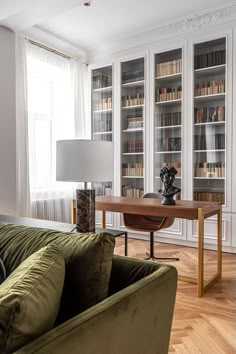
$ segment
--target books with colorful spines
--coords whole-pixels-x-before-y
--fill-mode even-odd
[[[208,53],[207,55],[206,53],[207,59],[207,66],[205,67],[209,67],[212,66],[212,53]]]
[[[216,118],[216,112],[215,107],[209,107],[208,111],[209,121],[210,122],[215,122]]]
[[[202,123],[203,119],[202,108],[198,109],[196,107],[196,123]]]
[[[198,86],[198,92],[197,96],[205,95],[204,94],[204,83],[199,83]]]
[[[216,58],[216,51],[212,52],[212,60],[213,66],[216,66],[217,65]]]
[[[194,122],[195,124],[198,123],[198,111],[199,111],[195,106],[194,109]]]
[[[221,51],[217,51],[216,54],[216,65],[220,65],[221,63]]]
[[[226,50],[222,50],[221,53],[221,64],[225,64],[226,62]]]
[[[216,115],[217,113],[217,121],[224,121],[225,117],[224,119],[224,107],[220,106],[219,105],[216,109],[217,111]]]

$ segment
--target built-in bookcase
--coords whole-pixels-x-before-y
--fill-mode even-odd
[[[182,159],[182,100],[183,96],[182,73],[182,48],[156,54],[155,57],[154,67],[155,77],[155,96],[154,131],[154,191],[158,192],[161,188],[160,172],[161,168],[168,165],[174,166],[177,171],[175,185],[181,188],[182,170],[181,171]],[[175,197],[180,199],[180,193]]]
[[[121,155],[121,195],[131,197],[141,197],[144,192],[144,110],[145,100],[144,93],[145,83],[144,62],[144,58],[133,59],[135,60],[126,61],[121,63]]]
[[[91,82],[92,90],[92,103],[91,107],[92,121],[92,140],[108,141],[112,141],[113,137],[113,104],[112,100],[113,96],[113,71],[112,64],[108,66],[99,68],[92,70],[92,84]],[[112,182],[92,183],[96,191],[96,195],[112,195]]]
[[[193,176],[194,180],[193,187],[193,200],[219,202],[225,205],[226,149],[226,143],[225,139],[226,127],[225,129],[226,121],[225,107],[226,97],[226,38],[221,38],[216,40],[200,43],[194,45],[194,107],[193,150]]]
[[[155,44],[146,53],[141,52],[114,58],[113,65],[97,69],[91,68],[92,76],[92,139],[110,140],[114,137],[114,159],[115,163],[114,190],[115,195],[134,197],[141,197],[146,192],[159,192],[162,188],[160,173],[161,168],[167,165],[173,165],[177,171],[175,185],[182,190],[174,198],[179,199],[219,202],[223,205],[222,224],[222,241],[225,248],[236,244],[232,231],[232,221],[236,208],[233,178],[234,164],[230,163],[235,160],[231,142],[235,134],[235,125],[233,125],[232,104],[232,89],[234,70],[232,39],[232,33],[227,31],[213,35],[203,33],[201,39],[197,36],[184,40]],[[176,218],[172,226],[155,234],[156,240],[171,242],[180,239],[182,243],[197,242],[198,237],[196,223]],[[216,221],[213,217],[205,222],[205,244],[214,244],[216,240]],[[97,185],[97,194],[111,194],[111,183]],[[110,224],[118,228],[124,226],[121,218],[116,213]],[[111,103],[114,96],[115,102]]]

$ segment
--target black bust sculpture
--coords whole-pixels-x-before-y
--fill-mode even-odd
[[[173,196],[177,193],[181,191],[181,189],[172,185],[175,179],[175,175],[177,174],[177,170],[172,166],[166,166],[161,169],[160,173],[160,177],[163,184],[163,187],[161,191],[162,196],[164,197],[162,201],[162,205],[174,205],[176,204],[174,198],[173,200]]]

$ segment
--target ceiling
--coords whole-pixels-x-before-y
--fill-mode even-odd
[[[35,25],[39,28],[63,39],[70,43],[87,51],[89,55],[104,51],[116,43],[120,43],[130,37],[131,38],[145,32],[185,17],[192,16],[209,10],[210,9],[235,3],[235,1],[229,0],[224,0],[222,5],[222,0],[170,0],[166,1],[160,0],[92,0],[90,8],[83,6],[83,0],[39,0],[35,1],[29,0],[0,0],[0,24],[15,30],[24,31]]]

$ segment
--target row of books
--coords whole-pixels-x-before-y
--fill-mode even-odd
[[[212,150],[225,149],[225,134],[221,134],[223,133],[219,134],[215,134],[199,135],[195,135],[194,138],[194,149],[197,150]]]
[[[181,137],[175,137],[171,138],[170,137],[166,138],[160,139],[158,146],[160,146],[160,151],[181,151]]]
[[[203,201],[214,202],[218,202],[222,204],[224,204],[224,193],[218,192],[194,192],[194,200],[197,201]]]
[[[122,175],[125,176],[143,176],[144,166],[143,168],[143,163],[139,162],[135,163],[126,163],[122,164]]]
[[[106,98],[102,98],[95,101],[94,109],[97,110],[113,109],[112,108],[112,97],[108,97]]]
[[[199,162],[195,164],[195,177],[209,177],[207,178],[225,177],[225,162],[219,161],[221,162],[215,162],[211,163],[207,162]]]
[[[127,129],[136,129],[143,128],[143,117],[133,117],[131,118],[127,118],[128,126],[127,124]]]
[[[176,59],[178,60],[174,60],[162,63],[156,64],[156,76],[159,77],[164,76],[171,75],[182,72],[182,59]]]
[[[158,168],[157,175],[159,171],[160,174],[161,167],[162,168],[168,166],[170,166],[174,167],[177,171],[177,176],[180,177],[181,177],[181,162],[177,161],[179,162],[162,162],[162,163],[159,169]]]
[[[136,139],[134,140],[128,140],[127,145],[127,151],[128,153],[139,152],[143,152],[143,140],[141,139]]]
[[[219,106],[215,107],[210,107],[194,108],[194,122],[197,123],[216,122],[226,121],[225,120],[225,107],[223,106]]]
[[[208,53],[203,54],[195,55],[194,60],[194,68],[196,69],[205,68],[213,66],[221,65],[226,63],[226,51],[224,48],[223,50],[219,50]]]
[[[102,116],[98,118],[100,119],[94,119],[93,122],[93,131],[94,133],[99,132],[103,132],[112,131],[112,116],[110,115],[106,116]]]
[[[166,126],[177,125],[181,125],[181,112],[171,112],[169,113],[162,113],[157,115],[158,122],[158,126]]]
[[[103,74],[99,75],[93,76],[93,89],[97,89],[107,87],[109,84],[109,77]]]
[[[122,84],[130,82],[139,81],[144,79],[144,67],[140,67],[131,71],[123,72],[122,73]]]
[[[106,183],[106,185],[103,183],[93,183],[92,185],[95,190],[95,194],[100,196],[105,195],[112,195],[112,184],[110,183]]]
[[[122,96],[122,107],[132,106],[135,105],[139,105],[144,104],[144,93],[137,93],[134,95],[130,95]]]
[[[100,141],[112,141],[112,134],[98,134],[100,135],[95,135],[93,136],[93,140]]]
[[[144,190],[140,188],[135,188],[129,185],[123,185],[122,188],[122,196],[124,196],[132,198],[142,197],[144,193]]]
[[[104,195],[107,196],[112,196],[112,188],[106,187],[105,186],[105,191]]]
[[[126,117],[128,120],[128,118],[141,117],[143,116],[143,108],[141,107],[135,107],[134,112],[133,109],[130,113],[128,110]]]
[[[225,93],[225,80],[210,80],[212,81],[208,81],[196,84],[195,86],[195,90],[194,92],[195,96],[202,96],[214,94]]]
[[[157,94],[156,100],[157,102],[173,100],[177,99],[181,99],[182,97],[182,87],[180,86],[174,86],[176,87],[172,87],[162,88],[158,89]]]

